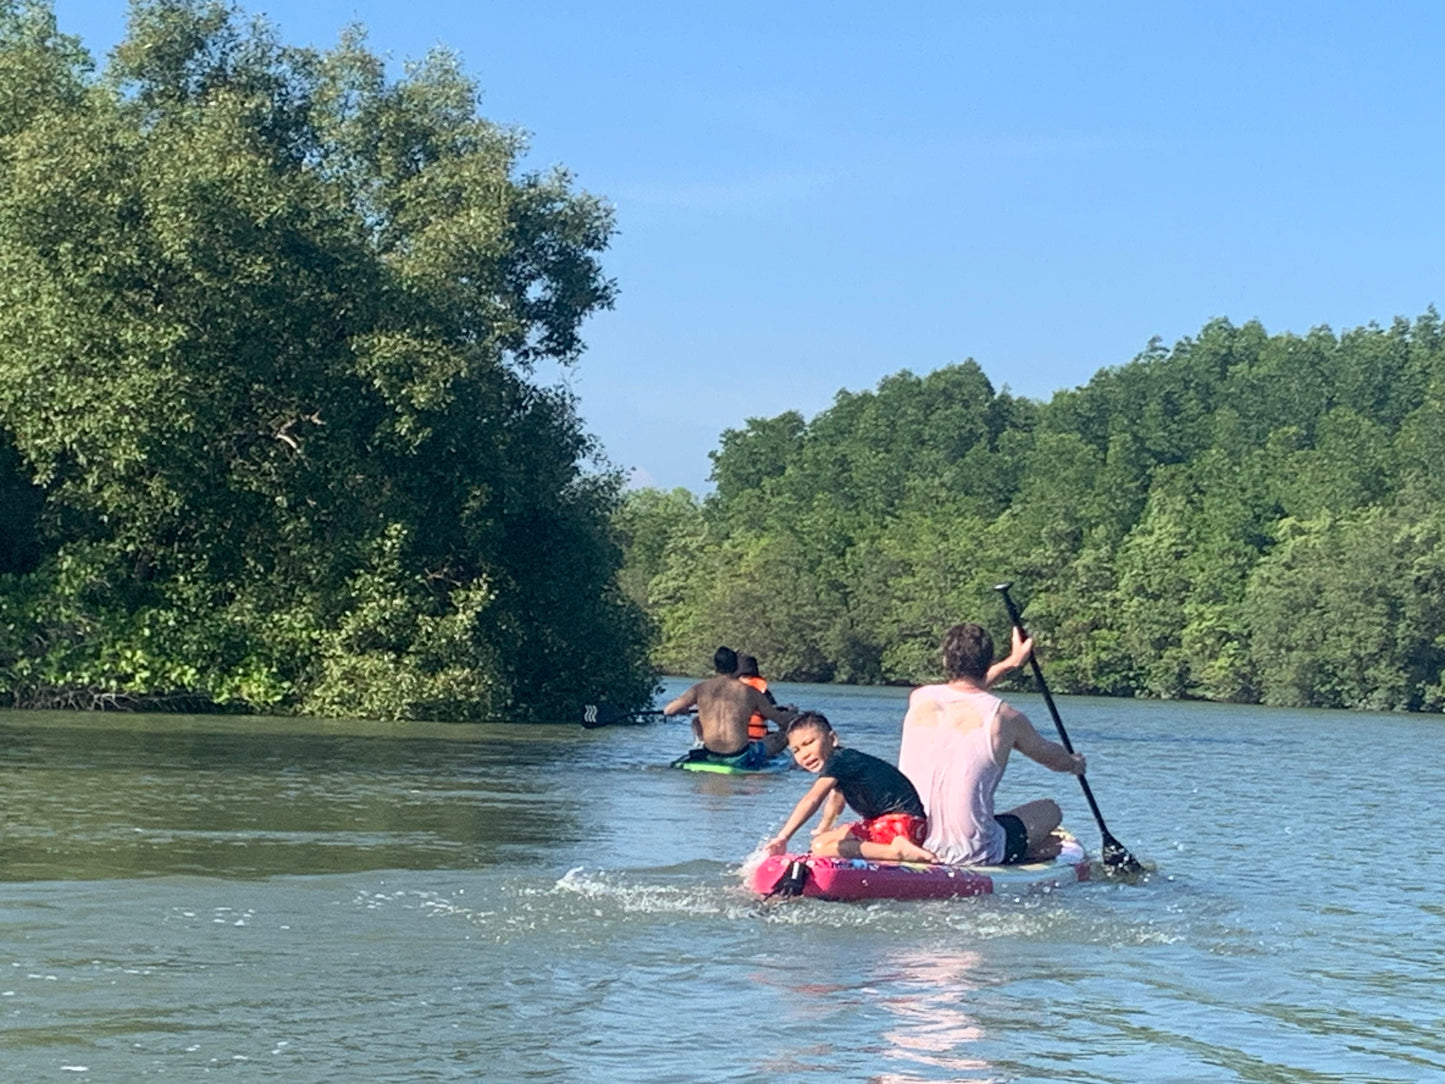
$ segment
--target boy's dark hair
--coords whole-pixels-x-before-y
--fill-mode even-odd
[[[987,630],[975,623],[961,623],[953,626],[947,631],[943,642],[942,655],[945,672],[949,680],[960,678],[979,680],[985,679],[994,657],[994,644]]]
[[[740,655],[738,658],[738,676],[760,677],[757,660],[754,656],[748,655]]]
[[[833,731],[830,722],[822,713],[814,711],[807,711],[800,714],[791,721],[787,728],[787,732],[790,736],[794,731],[811,727],[826,733]]]
[[[730,675],[736,672],[738,665],[737,653],[727,646],[719,646],[714,655],[714,666],[716,673],[724,675]]]

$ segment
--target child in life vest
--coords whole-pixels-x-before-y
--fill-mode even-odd
[[[798,765],[820,776],[799,802],[777,835],[762,845],[766,855],[784,854],[791,836],[826,803],[821,823],[813,836],[810,850],[814,855],[886,861],[934,862],[934,855],[920,845],[927,835],[927,822],[921,800],[911,782],[896,768],[877,757],[840,746],[829,721],[819,712],[804,712],[788,725],[789,747]],[[863,817],[863,821],[833,827],[845,804]]]
[[[760,675],[757,659],[750,655],[740,655],[737,676],[740,681],[756,689],[766,697],[770,703],[776,704],[776,700],[768,690],[768,682]],[[767,721],[761,713],[755,712],[750,717],[748,728],[749,741],[764,740],[770,732],[767,726]]]

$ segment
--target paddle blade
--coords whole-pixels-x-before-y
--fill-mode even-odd
[[[654,709],[640,710],[617,709],[603,705],[588,704],[584,706],[581,723],[583,727],[591,729],[618,724],[639,724],[663,716],[663,712]]]
[[[594,704],[589,704],[584,707],[581,723],[583,727],[591,729],[609,725],[626,717],[625,713],[619,713],[614,709]]]
[[[1107,871],[1112,874],[1137,874],[1146,872],[1146,867],[1141,863],[1111,834],[1104,831],[1102,843],[1102,860]]]

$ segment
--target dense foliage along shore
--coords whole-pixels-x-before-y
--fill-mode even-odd
[[[579,688],[624,705],[643,702],[652,686],[645,617],[616,585],[622,557],[610,522],[621,480],[597,465],[568,393],[536,382],[536,365],[575,361],[580,323],[614,296],[597,259],[613,232],[611,210],[560,173],[520,174],[521,137],[478,116],[476,88],[452,55],[438,50],[394,81],[355,31],[328,52],[292,48],[227,4],[193,0],[136,0],[126,36],[100,75],[79,42],[58,32],[49,3],[0,0],[0,706],[226,708],[388,718],[574,718]]]
[[[715,492],[702,502],[686,490],[634,492],[617,518],[630,550],[623,584],[661,626],[653,660],[666,672],[694,672],[718,641],[748,649],[771,678],[901,684],[936,675],[938,634],[951,621],[973,616],[1005,636],[1008,624],[992,585],[1012,578],[1059,691],[1316,706],[1439,711],[1445,699],[1445,343],[1434,309],[1413,321],[1297,336],[1218,320],[1169,349],[1156,341],[1140,356],[1042,404],[997,392],[972,361],[920,376],[900,371],[866,393],[839,392],[834,405],[809,421],[792,411],[725,432],[713,457]]]
[[[582,699],[641,706],[660,672],[697,673],[721,641],[757,654],[770,678],[901,684],[935,676],[939,631],[965,615],[1006,631],[993,583],[1012,578],[1060,691],[1437,712],[1445,706],[1445,350],[1437,313],[1348,331],[1281,334],[1221,320],[1041,403],[997,391],[971,360],[920,377],[903,371],[809,419],[790,411],[723,433],[706,501],[684,490],[625,493],[581,425],[570,393],[538,381],[537,366],[578,360],[581,322],[614,299],[599,259],[613,232],[611,209],[558,173],[521,173],[522,137],[479,116],[476,88],[453,55],[438,50],[394,81],[355,31],[328,52],[289,47],[230,5],[203,0],[133,0],[127,36],[100,72],[79,42],[59,33],[47,1],[0,0],[0,705],[258,710],[398,719],[573,719]]]

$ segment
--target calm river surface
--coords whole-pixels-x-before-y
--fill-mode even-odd
[[[812,777],[800,772],[751,778],[692,775],[663,767],[689,743],[682,723],[606,729],[413,726],[404,730],[315,721],[0,713],[0,1081],[225,1079],[299,1081],[1445,1081],[1445,862],[1435,831],[1445,753],[1445,720],[1417,717],[1061,698],[1060,706],[1111,831],[1158,871],[1142,884],[1085,884],[1039,898],[863,905],[754,901],[739,889],[738,865],[783,819]],[[853,746],[895,760],[905,691],[782,685],[779,699],[824,710]],[[1006,804],[1048,792],[1060,799],[1073,830],[1095,851],[1099,835],[1074,781],[1016,758],[999,795]],[[1051,734],[1040,702],[1015,698]]]

